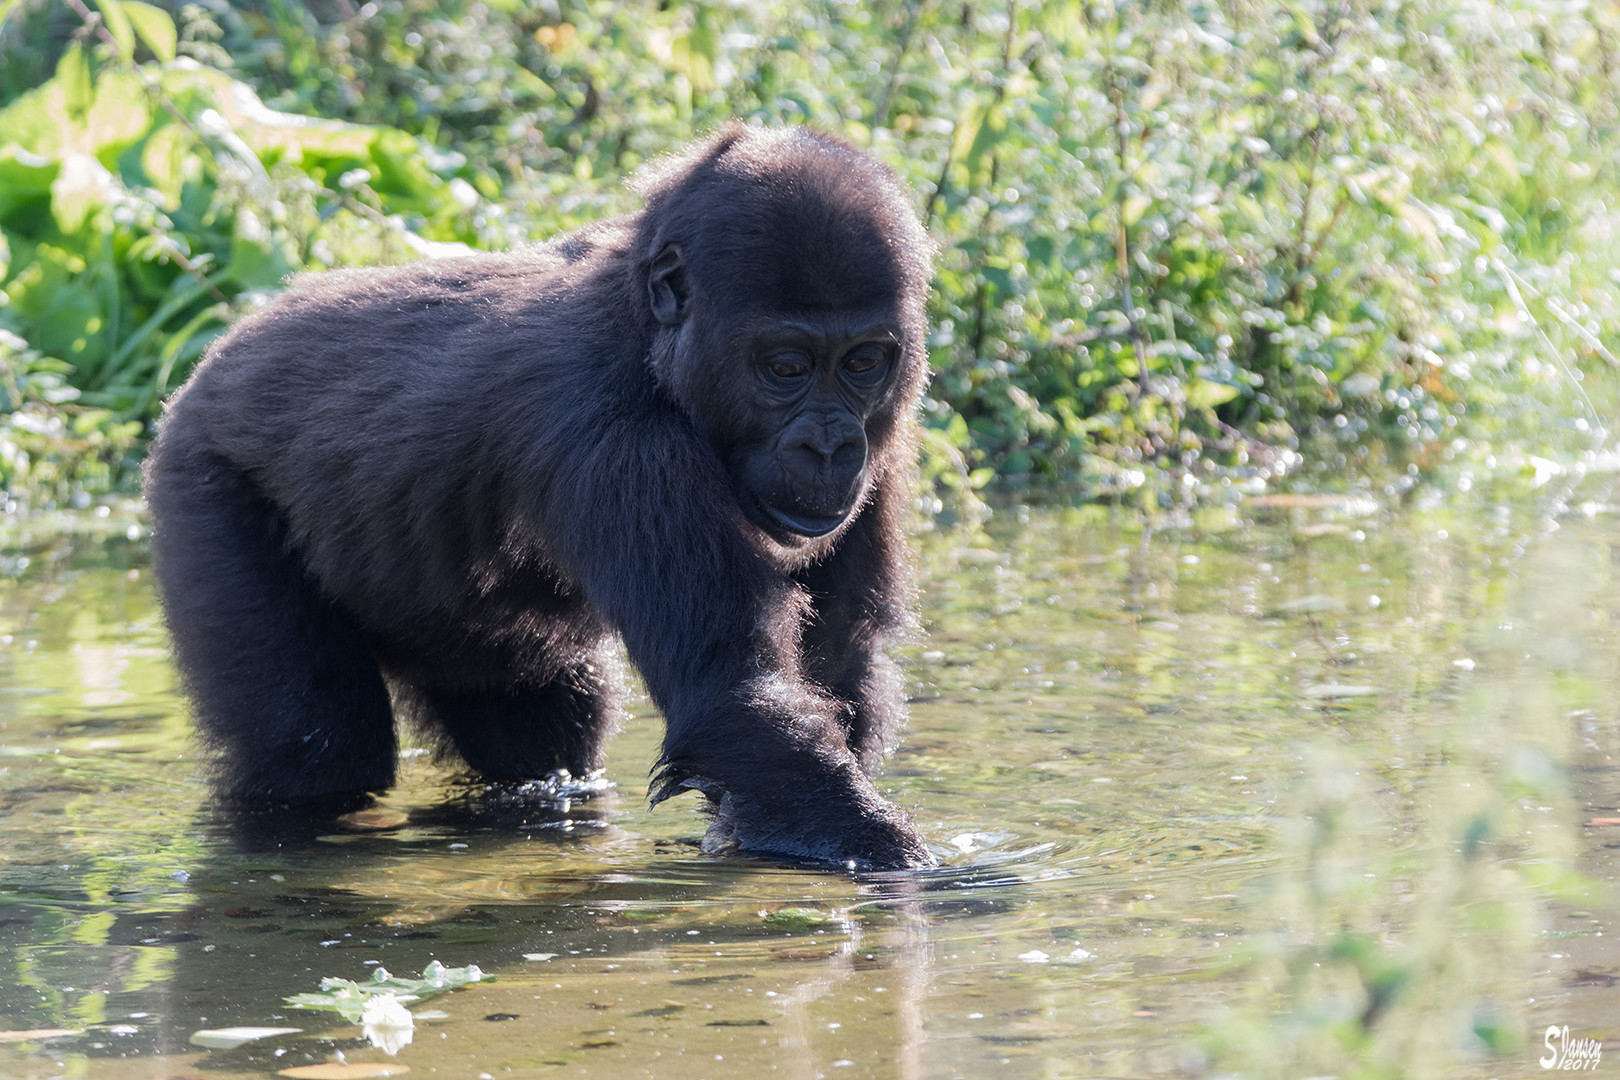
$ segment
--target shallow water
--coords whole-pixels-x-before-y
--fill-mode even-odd
[[[934,841],[944,865],[932,874],[862,879],[699,853],[703,822],[687,798],[647,811],[644,794],[660,726],[647,705],[610,745],[611,794],[563,805],[484,788],[409,750],[401,784],[373,815],[316,830],[228,819],[208,802],[173,680],[137,520],[120,512],[11,527],[0,570],[0,1077],[240,1077],[336,1060],[408,1066],[411,1075],[914,1077],[1220,1075],[1540,1075],[1551,1025],[1605,1044],[1597,1072],[1620,1065],[1620,953],[1614,891],[1620,842],[1616,639],[1620,610],[1620,534],[1606,474],[1534,488],[1516,472],[1446,492],[1404,482],[1322,505],[1267,505],[1263,499],[1157,518],[1093,507],[1004,508],[981,530],[939,529],[922,536],[928,638],[906,651],[914,699],[910,732],[882,782]],[[418,1003],[413,1042],[391,1058],[335,1014],[285,1006],[329,976],[414,975],[433,959],[495,977]],[[226,1050],[194,1047],[192,1032],[241,1025],[302,1028]]]

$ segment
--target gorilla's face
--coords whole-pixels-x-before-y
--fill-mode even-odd
[[[868,459],[874,418],[887,422],[894,408],[902,356],[900,330],[892,320],[880,317],[859,319],[791,317],[743,334],[732,355],[742,363],[736,395],[750,406],[723,451],[745,514],[779,541],[822,537],[837,530],[862,503],[868,480]]]
[[[866,498],[873,470],[882,471],[895,453],[889,446],[919,394],[926,362],[923,346],[927,262],[901,257],[910,247],[890,245],[883,224],[854,213],[808,213],[802,226],[786,213],[761,224],[729,206],[708,216],[710,232],[702,243],[686,247],[666,242],[648,262],[647,292],[650,311],[661,328],[652,352],[659,382],[709,440],[728,471],[741,512],[773,540],[813,558],[836,538]],[[856,205],[875,218],[887,204],[863,190]]]

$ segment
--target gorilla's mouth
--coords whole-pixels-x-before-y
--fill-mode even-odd
[[[807,538],[816,538],[829,534],[845,521],[848,512],[839,513],[833,516],[825,517],[795,514],[765,503],[764,509],[773,520],[791,532]]]

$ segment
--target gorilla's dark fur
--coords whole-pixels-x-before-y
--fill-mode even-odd
[[[926,866],[932,859],[907,817],[879,795],[870,779],[903,712],[902,683],[884,648],[912,622],[912,587],[902,529],[914,452],[914,412],[922,384],[930,245],[903,190],[888,171],[838,140],[800,130],[764,131],[733,124],[643,178],[644,208],[528,251],[308,276],[224,337],[170,405],[147,467],[156,566],[180,669],[226,796],[253,801],[334,804],[389,785],[395,776],[394,706],[441,735],[472,768],[493,779],[592,773],[616,716],[615,632],[668,720],[653,800],[694,786],[720,804],[715,830],[746,850],[875,867]]]

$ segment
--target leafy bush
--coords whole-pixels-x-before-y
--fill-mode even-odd
[[[281,114],[264,107],[251,87],[219,71],[175,57],[175,30],[166,13],[142,4],[106,1],[108,38],[98,49],[76,43],[62,52],[51,78],[0,110],[0,244],[0,277],[7,301],[0,311],[0,358],[11,399],[0,449],[0,483],[60,500],[75,483],[99,488],[111,478],[102,449],[120,454],[238,309],[267,297],[294,269],[409,256],[444,242],[479,240],[479,196],[454,175],[465,163],[400,131]],[[46,454],[63,468],[40,472],[41,450],[54,431],[73,438]],[[161,63],[129,64],[137,36]]]
[[[927,445],[934,478],[959,485],[1028,474],[1127,485],[1156,463],[1196,476],[1231,468],[1281,472],[1300,433],[1318,430],[1410,447],[1432,460],[1470,412],[1481,415],[1562,374],[1561,362],[1599,356],[1620,325],[1614,216],[1620,17],[1603,5],[1542,5],[1529,0],[1361,0],[983,3],[942,0],[826,5],[484,0],[339,0],[318,10],[289,0],[179,5],[176,61],[159,54],[132,67],[141,27],[92,50],[46,0],[27,0],[12,23],[29,29],[16,71],[55,74],[0,115],[0,146],[14,141],[31,156],[0,159],[32,192],[32,212],[0,200],[0,225],[14,247],[8,324],[43,355],[66,361],[86,402],[145,418],[227,313],[218,302],[271,287],[286,268],[409,257],[411,236],[479,243],[550,234],[628,205],[621,176],[728,116],[830,127],[867,146],[911,182],[940,245]],[[81,133],[41,149],[17,136],[24,112]],[[249,84],[276,110],[335,118],[299,123],[259,108]],[[40,186],[64,188],[45,221]]]

